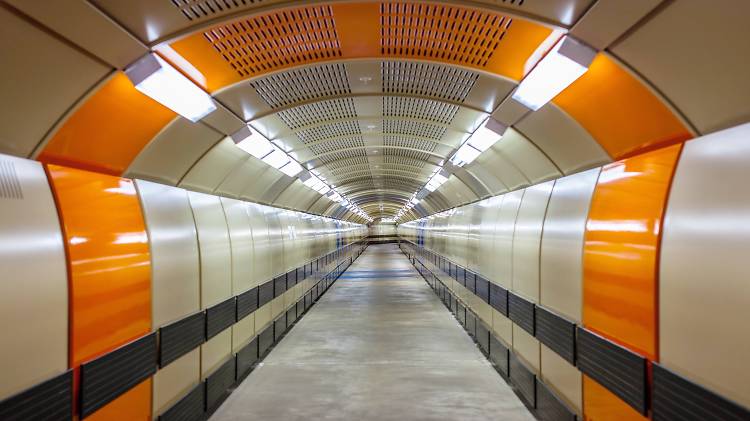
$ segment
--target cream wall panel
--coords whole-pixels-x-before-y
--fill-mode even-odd
[[[512,255],[513,261],[512,290],[535,302],[539,302],[539,260],[542,231],[544,219],[550,194],[555,181],[549,181],[526,188],[517,216],[513,240],[513,250]]]
[[[194,190],[209,192],[213,192],[233,169],[247,159],[247,153],[236,146],[230,138],[225,138],[210,150],[198,161],[195,164],[180,182],[180,186]]]
[[[746,362],[750,349],[747,321],[750,317],[750,268],[746,262],[750,253],[750,195],[747,188],[748,163],[750,159],[750,123],[735,128],[687,142],[675,174],[664,224],[661,252],[659,302],[660,315],[659,340],[661,362],[667,367],[745,406],[750,406],[750,389],[747,381],[750,377],[750,366]]]
[[[553,103],[551,102],[536,111],[531,113],[514,126],[526,137],[544,152],[556,165],[563,173],[567,174],[611,162],[610,158],[604,150],[581,125]]]
[[[231,254],[232,294],[237,295],[249,289],[252,285],[253,240],[249,216],[246,209],[249,205],[249,203],[227,198],[220,198],[223,207],[227,223],[231,248]]]
[[[204,378],[210,374],[216,369],[231,355],[232,345],[232,329],[228,328],[201,345],[201,376]]]
[[[495,267],[495,252],[494,245],[495,231],[498,217],[504,196],[500,195],[489,198],[482,201],[477,204],[481,217],[479,234],[479,250],[478,255],[479,263],[477,271],[490,281],[498,282],[494,273]]]
[[[508,129],[501,140],[495,144],[494,149],[509,161],[513,162],[516,166],[532,184],[558,177],[562,175],[549,158],[542,153],[535,145],[518,132],[512,129]]]
[[[492,308],[492,329],[495,335],[498,337],[509,347],[511,346],[513,338],[513,324],[510,319],[506,317],[497,311]]]
[[[231,259],[231,248],[226,221],[219,197],[196,192],[188,192],[189,197],[195,220],[197,231],[201,265],[201,307],[206,308],[216,304],[232,296]]]
[[[743,0],[726,0],[708,3],[700,0],[682,0],[669,3],[627,36],[612,47],[612,51],[657,87],[693,124],[702,134],[730,127],[750,120],[750,81],[747,77],[750,72],[750,63],[747,59],[747,41],[750,37],[750,27],[747,23],[747,18],[750,14],[750,2]]]
[[[168,365],[158,370],[153,377],[153,403],[152,412],[155,417],[168,409],[194,387],[199,383],[201,378],[200,365],[200,349],[194,349]]]
[[[265,206],[257,204],[250,203],[246,209],[248,214],[253,236],[253,247],[254,251],[253,260],[253,281],[252,286],[259,285],[272,277],[270,261],[271,245],[269,234],[268,226],[265,219]]]
[[[235,353],[241,350],[255,335],[255,313],[247,316],[232,326],[232,346]]]
[[[125,177],[140,178],[172,185],[176,185],[190,169],[205,153],[225,136],[201,123],[193,123],[181,117],[177,117],[161,130],[146,146],[137,156],[125,173]]]
[[[479,156],[474,163],[470,164],[467,169],[471,171],[477,166],[481,166],[493,174],[506,186],[507,190],[512,191],[530,184],[530,182],[514,163],[508,160],[504,155],[500,154],[497,148],[502,141],[497,143],[492,147],[488,149]]]
[[[512,289],[512,281],[513,277],[512,270],[513,259],[512,257],[514,232],[516,219],[521,202],[524,194],[524,190],[518,190],[506,194],[503,200],[499,211],[495,234],[494,250],[495,254],[495,264],[493,272],[496,275],[492,281],[508,289]]]
[[[55,203],[42,165],[36,162],[0,154],[0,256],[0,264],[3,274],[0,284],[0,331],[5,339],[0,350],[0,369],[4,377],[0,384],[0,399],[15,394],[66,370],[68,359],[68,286],[65,250]]]
[[[3,64],[0,68],[0,90],[4,99],[0,105],[0,152],[29,158],[36,147],[53,127],[78,100],[83,95],[108,73],[111,69],[5,8],[0,8],[0,54]]]
[[[507,186],[486,167],[478,164],[479,165],[471,165],[465,170],[470,174],[482,182],[491,195],[497,195],[508,191]]]
[[[284,272],[285,266],[284,260],[285,248],[285,239],[282,230],[279,215],[283,210],[271,207],[264,207],[265,220],[268,227],[270,243],[269,246],[269,255],[270,271],[272,276],[278,275]]]
[[[156,328],[198,311],[200,307],[200,264],[196,228],[187,192],[183,189],[141,180],[135,180],[144,216],[149,238],[151,259],[152,311],[152,326]]]
[[[583,407],[582,374],[577,368],[566,361],[553,351],[541,343],[541,377],[547,386],[551,387],[566,403],[580,415],[583,413]]]
[[[512,329],[513,331],[513,351],[523,359],[536,374],[538,374],[540,370],[540,342],[530,334],[514,323]]]
[[[466,207],[467,217],[467,232],[466,255],[466,267],[475,272],[477,272],[479,268],[479,256],[481,253],[480,242],[482,211],[485,210],[476,204]]]
[[[261,172],[257,179],[252,183],[248,183],[247,188],[242,192],[241,197],[248,200],[251,200],[263,203],[268,203],[263,201],[263,195],[270,186],[284,174],[272,167],[268,166],[265,171]]]
[[[214,193],[229,197],[240,199],[242,192],[246,189],[248,185],[254,183],[257,179],[261,172],[268,168],[267,164],[249,155],[247,159],[235,166],[219,185]]]
[[[541,244],[540,271],[540,304],[573,320],[579,322],[582,316],[582,254],[586,224],[591,200],[601,168],[597,168],[558,179],[552,191],[545,220]]]

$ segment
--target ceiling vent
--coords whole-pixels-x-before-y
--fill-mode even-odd
[[[433,124],[413,121],[396,120],[387,119],[383,121],[383,132],[386,134],[397,134],[437,140],[442,138],[446,131],[445,127]]]
[[[349,95],[351,91],[347,75],[346,67],[342,64],[328,64],[291,70],[263,77],[250,82],[257,92],[268,104],[273,109],[295,104],[300,102],[309,101],[325,97]]]
[[[456,105],[439,101],[409,97],[383,97],[383,115],[387,117],[408,118],[418,120],[427,120],[436,123],[449,125],[460,108]]]
[[[301,139],[303,143],[307,144],[340,137],[349,136],[361,135],[361,130],[358,121],[342,121],[313,127],[300,130],[295,133]]]
[[[357,117],[356,109],[352,98],[344,98],[317,102],[303,105],[282,111],[277,114],[281,120],[294,130],[307,126],[318,124],[326,121],[352,119]]]
[[[444,65],[426,63],[402,61],[386,61],[381,63],[381,73],[383,84],[383,92],[393,94],[403,94],[435,98],[454,102],[463,103],[469,94],[479,76],[478,73]]]
[[[17,174],[14,163],[9,161],[0,160],[0,198],[11,199],[23,199],[23,193],[20,181]]]
[[[170,0],[173,5],[180,10],[184,17],[191,21],[198,20],[203,18],[212,17],[225,14],[230,12],[247,8],[251,6],[263,3],[263,0]]]

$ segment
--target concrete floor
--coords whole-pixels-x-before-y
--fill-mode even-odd
[[[532,416],[509,387],[494,370],[472,341],[394,244],[370,246],[365,252],[240,385],[211,417],[212,421],[235,420],[502,420],[534,420]]]

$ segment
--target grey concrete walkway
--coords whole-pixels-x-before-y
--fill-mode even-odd
[[[261,364],[238,387],[212,417],[213,421],[238,420],[533,420],[532,416],[492,367],[395,245],[378,245],[370,247],[321,299],[292,329]]]

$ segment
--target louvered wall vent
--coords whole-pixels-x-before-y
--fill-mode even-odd
[[[0,198],[13,199],[23,199],[23,192],[20,181],[17,174],[14,163],[9,161],[0,160]]]
[[[340,57],[341,52],[331,6],[311,6],[309,7],[280,11],[272,14],[257,16],[216,27],[204,32],[204,36],[229,65],[243,78],[260,72],[265,72],[288,66]]]
[[[452,121],[459,109],[458,105],[449,104],[444,102],[410,97],[383,97],[383,115],[387,117],[397,117],[431,121],[437,123],[448,124]]]
[[[494,13],[452,6],[436,4],[390,2],[380,4],[381,44],[381,54],[389,56],[413,57],[444,60],[451,62],[479,67],[486,66],[505,34],[512,20],[505,16]]]
[[[204,19],[202,18],[213,17],[248,8],[254,5],[262,4],[264,0],[169,0],[189,21]]]
[[[395,61],[386,61],[381,63],[381,73],[383,84],[383,92],[395,94],[405,94],[438,98],[461,103],[465,101],[479,76],[478,73],[443,65],[413,62]]]
[[[331,120],[339,120],[356,118],[357,114],[353,98],[342,98],[317,102],[303,105],[279,112],[277,115],[292,129],[297,129],[306,126],[317,124]]]
[[[333,96],[347,95],[351,93],[346,68],[343,64],[328,64],[287,71],[260,78],[251,82],[251,84],[262,98],[273,108],[277,108],[292,105],[300,102]]]
[[[360,135],[361,131],[358,121],[344,121],[340,122],[332,123],[300,130],[296,132],[297,136],[305,143],[316,142],[338,137]]]
[[[383,120],[383,132],[386,134],[398,134],[438,140],[442,138],[446,130],[444,127],[432,124],[419,122],[399,120]]]

